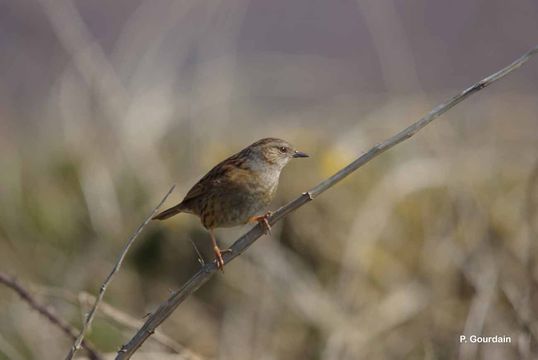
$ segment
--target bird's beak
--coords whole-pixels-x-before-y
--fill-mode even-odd
[[[306,154],[306,153],[298,151],[294,151],[293,155],[291,156],[294,158],[305,158],[310,156]]]

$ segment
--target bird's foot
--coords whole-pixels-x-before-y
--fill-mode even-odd
[[[224,272],[224,260],[222,256],[223,254],[228,253],[232,253],[232,249],[228,249],[222,250],[217,246],[214,247],[215,257],[215,262],[217,266],[218,269],[222,272]]]
[[[270,225],[268,220],[271,215],[272,217],[272,213],[273,212],[269,211],[265,214],[260,216],[254,216],[249,219],[249,222],[252,223],[256,222],[261,223],[264,229],[264,233],[269,234],[271,234],[271,225]]]

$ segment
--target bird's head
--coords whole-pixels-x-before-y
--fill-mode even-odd
[[[293,158],[302,158],[309,156],[303,152],[296,150],[291,144],[284,140],[276,138],[264,138],[252,144],[249,148],[260,159],[270,165],[282,168]]]

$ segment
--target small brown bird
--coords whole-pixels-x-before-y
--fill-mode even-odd
[[[260,211],[267,207],[273,198],[277,187],[281,171],[292,158],[309,157],[304,153],[296,150],[286,141],[276,138],[263,138],[221,162],[214,167],[192,187],[185,197],[179,204],[156,215],[153,219],[163,220],[180,213],[189,213],[199,216],[204,227],[209,230],[218,268],[222,271],[224,264],[221,251],[217,244],[214,233],[214,228],[225,227],[231,227],[253,222],[262,222],[269,232],[270,228],[267,218],[270,213],[259,215]]]

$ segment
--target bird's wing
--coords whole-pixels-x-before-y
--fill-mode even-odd
[[[208,192],[208,190],[230,182],[234,181],[238,174],[247,171],[244,166],[244,156],[241,151],[222,161],[214,167],[195,184],[189,191],[181,203],[185,203]]]

